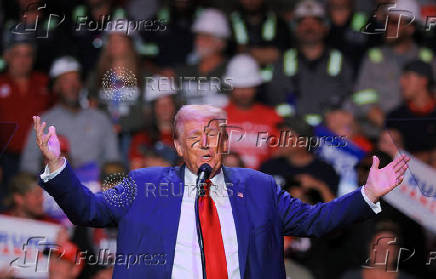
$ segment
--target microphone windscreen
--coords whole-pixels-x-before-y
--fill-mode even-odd
[[[212,171],[212,170],[211,166],[207,163],[205,163],[201,165],[198,170],[198,175],[200,175],[203,171],[204,175],[204,179],[208,179]]]

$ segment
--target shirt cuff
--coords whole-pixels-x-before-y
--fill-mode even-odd
[[[45,166],[45,169],[43,173],[39,175],[41,176],[40,177],[43,181],[45,183],[47,182],[59,174],[66,166],[66,158],[64,157],[62,158],[64,161],[62,166],[52,173],[51,174],[48,165]]]
[[[365,201],[370,207],[374,212],[376,214],[380,213],[382,211],[381,206],[379,200],[377,203],[373,203],[366,195],[364,191],[364,187],[366,186],[362,186],[361,188],[361,192]]]

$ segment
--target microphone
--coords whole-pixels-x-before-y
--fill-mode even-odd
[[[203,234],[201,228],[201,223],[200,225],[198,202],[199,197],[204,196],[205,194],[205,190],[203,186],[206,179],[208,179],[211,173],[212,169],[210,165],[206,163],[205,163],[200,166],[198,170],[197,187],[197,193],[194,206],[195,208],[196,223],[198,242],[200,248],[202,267],[203,278],[207,278],[206,275],[205,256],[204,251],[204,247]]]
[[[201,165],[198,170],[198,176],[196,185],[197,189],[197,194],[198,192],[200,196],[203,196],[205,193],[204,186],[203,188],[205,180],[209,179],[212,170],[211,166],[207,163],[205,163]]]

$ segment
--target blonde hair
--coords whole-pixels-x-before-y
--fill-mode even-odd
[[[218,120],[220,124],[223,123],[225,124],[227,120],[227,115],[225,111],[220,108],[210,105],[183,105],[175,115],[174,124],[174,138],[177,139],[183,133],[183,129],[184,123],[190,121],[213,120]],[[223,129],[225,138],[227,135],[226,131],[225,126],[220,125]]]

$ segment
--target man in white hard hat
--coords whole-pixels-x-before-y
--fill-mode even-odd
[[[230,34],[230,29],[226,17],[221,11],[214,9],[204,9],[194,22],[192,29],[195,34],[194,51],[187,66],[180,67],[175,70],[177,78],[178,84],[184,99],[187,104],[207,104],[212,103],[221,107],[227,104],[227,96],[221,93],[226,93],[221,78],[225,72],[227,60],[224,54]]]
[[[79,167],[88,163],[94,162],[98,165],[107,161],[118,160],[119,156],[117,139],[113,131],[111,123],[107,115],[98,110],[89,108],[82,108],[79,101],[79,96],[83,88],[80,76],[81,67],[77,60],[70,56],[64,56],[54,61],[50,71],[50,76],[53,81],[53,90],[57,97],[57,103],[53,108],[42,114],[42,120],[52,123],[57,123],[59,128],[58,134],[63,135],[65,139],[69,142],[71,159],[74,167]],[[28,136],[21,160],[21,170],[36,174],[38,173],[43,159],[40,151],[33,144],[36,138],[33,129]]]
[[[230,81],[233,88],[231,95],[231,101],[225,108],[228,118],[228,123],[233,127],[238,127],[243,129],[240,131],[235,131],[235,135],[243,130],[243,137],[239,139],[239,136],[235,136],[235,140],[231,138],[229,142],[231,151],[239,153],[243,161],[245,166],[252,168],[259,168],[261,163],[268,158],[271,154],[272,149],[265,143],[258,140],[259,135],[267,137],[271,135],[277,134],[276,126],[282,120],[272,108],[256,102],[255,99],[258,87],[262,82],[262,78],[259,66],[254,58],[247,54],[239,54],[232,58],[227,67],[226,79]]]

